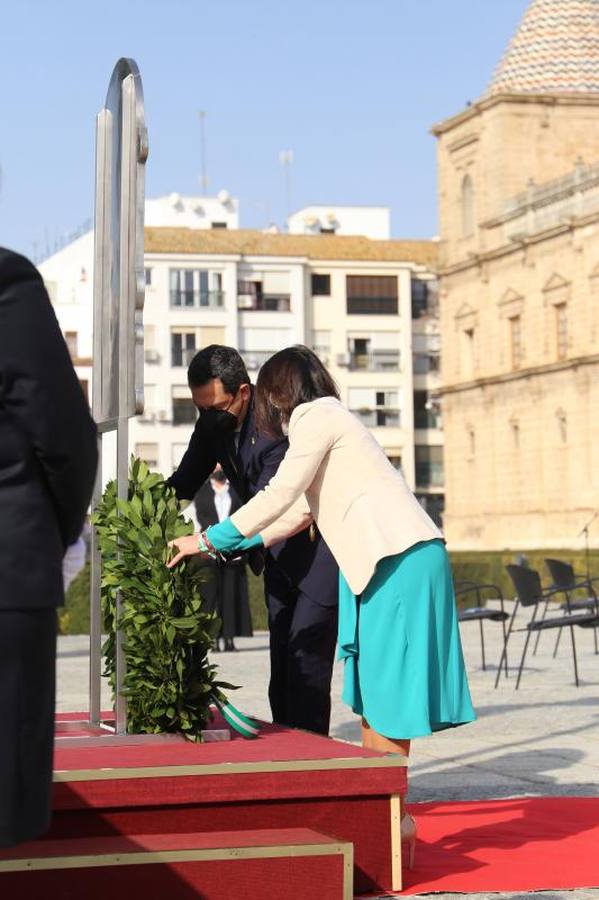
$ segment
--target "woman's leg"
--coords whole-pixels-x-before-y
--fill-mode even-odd
[[[363,717],[362,722],[362,744],[365,748],[384,753],[398,753],[409,758],[410,746],[411,742],[410,739],[391,739],[380,734],[370,727],[367,721]],[[405,803],[403,794],[400,798],[400,814],[402,819],[405,811]]]

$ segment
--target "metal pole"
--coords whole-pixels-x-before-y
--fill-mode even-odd
[[[102,348],[104,301],[110,278],[109,228],[110,224],[110,192],[108,188],[111,176],[110,155],[110,146],[112,138],[112,118],[110,112],[105,109],[98,114],[96,122],[96,199],[94,245],[94,281],[92,410],[95,421],[102,421],[103,396]],[[102,632],[101,597],[101,561],[96,531],[92,527],[91,538],[90,608],[89,720],[91,725],[99,726],[101,717],[101,654]],[[102,430],[99,429],[98,440],[99,460],[92,500],[92,511],[97,507],[102,491]]]
[[[206,151],[205,128],[206,111],[199,111],[200,128],[201,150],[201,184],[203,195],[207,197],[208,191],[208,181],[206,163]]]
[[[133,76],[129,75],[122,81],[122,141],[120,207],[119,308],[119,413],[117,429],[117,495],[124,500],[128,500],[128,419],[132,384],[134,392],[135,370],[135,337],[133,325],[130,321],[131,269],[130,263],[135,242],[135,215],[131,215],[131,201],[134,200],[136,153],[131,153],[132,141],[135,148],[135,98]],[[127,707],[123,689],[126,667],[124,649],[124,637],[119,627],[116,634],[116,734],[124,734],[127,730]],[[122,612],[122,599],[120,590],[117,594],[116,610],[118,623]]]
[[[101,719],[101,654],[102,632],[101,597],[101,561],[99,543],[96,531],[92,526],[91,535],[91,569],[90,574],[91,592],[90,615],[90,658],[89,681],[89,721],[91,726],[99,726]],[[92,500],[92,510],[98,506],[102,491],[102,435],[98,434],[98,466]]]

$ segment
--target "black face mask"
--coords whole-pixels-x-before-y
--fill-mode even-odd
[[[232,413],[226,410],[210,408],[201,412],[200,417],[207,425],[223,434],[232,434],[235,430],[237,426],[237,417]]]

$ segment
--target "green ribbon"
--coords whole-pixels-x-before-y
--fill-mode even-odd
[[[259,735],[260,727],[257,722],[242,713],[228,701],[225,701],[215,698],[215,702],[224,718],[231,728],[242,736],[247,739],[254,739]]]

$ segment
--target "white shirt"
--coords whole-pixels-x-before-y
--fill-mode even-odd
[[[229,486],[228,481],[225,485],[219,492],[214,488],[214,483],[211,479],[211,485],[214,492],[214,502],[219,522],[221,522],[229,516],[232,503],[232,499],[229,490]]]

